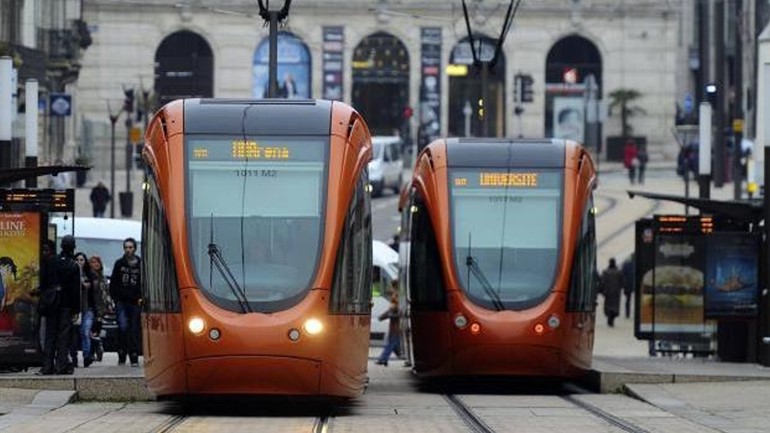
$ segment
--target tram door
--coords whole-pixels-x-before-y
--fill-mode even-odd
[[[443,282],[438,245],[427,208],[417,192],[413,192],[409,207],[405,207],[404,212],[409,212],[407,229],[410,237],[410,252],[408,260],[409,323],[415,369],[419,372],[435,369],[447,364],[451,347],[450,322]]]

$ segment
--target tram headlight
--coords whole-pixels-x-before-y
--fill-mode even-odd
[[[323,331],[323,325],[321,321],[315,318],[311,318],[304,322],[303,328],[306,332],[311,335],[317,335]]]
[[[200,334],[205,328],[205,323],[202,318],[196,317],[194,317],[189,320],[188,325],[188,329],[194,334]]]

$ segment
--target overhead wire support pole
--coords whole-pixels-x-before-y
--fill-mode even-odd
[[[258,0],[259,12],[260,17],[269,25],[269,67],[268,90],[268,97],[273,98],[277,97],[278,90],[277,69],[277,40],[278,24],[285,20],[288,16],[291,3],[291,0],[285,0],[284,6],[279,10],[269,10],[269,0],[266,5],[264,0]]]
[[[489,73],[493,71],[499,57],[505,39],[512,25],[516,12],[521,4],[521,0],[511,0],[506,14],[503,26],[495,47],[494,53],[491,59],[487,61],[481,58],[483,54],[483,43],[481,38],[478,49],[478,53],[474,42],[473,33],[470,24],[467,6],[464,0],[462,0],[463,11],[473,60],[473,66],[477,73],[481,72],[481,91],[482,95],[481,99],[480,110],[482,118],[482,133],[485,137],[489,136],[489,119],[488,82]],[[516,1],[515,8],[513,2]]]

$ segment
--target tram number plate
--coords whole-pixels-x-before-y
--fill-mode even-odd
[[[235,170],[237,177],[277,177],[278,170],[268,169],[240,169]]]

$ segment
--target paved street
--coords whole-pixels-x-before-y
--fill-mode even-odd
[[[458,404],[470,411],[492,431],[503,432],[618,432],[622,431],[755,433],[770,431],[770,382],[746,379],[770,379],[770,370],[751,364],[726,364],[713,359],[651,358],[647,356],[647,343],[633,338],[633,320],[620,318],[613,329],[605,326],[601,303],[598,307],[593,368],[600,374],[624,378],[625,394],[577,394],[557,389],[546,392],[526,387],[482,392],[478,389],[464,390],[452,397],[439,390],[428,390],[418,387],[408,369],[395,360],[387,368],[370,363],[370,386],[365,394],[351,405],[333,410],[281,404],[220,406],[213,405],[180,412],[179,406],[167,403],[143,402],[71,402],[73,398],[88,396],[88,392],[5,389],[0,394],[0,414],[0,431],[17,432],[115,431],[128,432],[172,431],[176,432],[303,431],[355,432],[398,431],[451,432],[469,431],[469,421],[460,415]],[[628,181],[623,172],[615,168],[602,173],[600,186],[596,193],[599,264],[602,269],[611,256],[621,260],[632,250],[634,220],[654,214],[683,213],[682,205],[628,197]],[[112,379],[113,385],[104,380],[100,386],[120,386],[120,378],[141,378],[141,369],[115,366],[114,354],[108,354],[102,364],[95,364],[89,369],[78,369],[76,376],[84,380]],[[376,229],[384,239],[398,225],[395,195],[387,195],[372,201]],[[651,170],[645,184],[632,186],[636,190],[678,194],[683,190],[682,181],[674,176],[669,166]],[[729,198],[733,190],[728,186],[711,192],[714,198]],[[77,195],[80,216],[88,208],[83,202],[87,189],[81,189]],[[378,355],[380,348],[371,348],[370,360]],[[668,383],[657,383],[667,374],[672,375]]]

